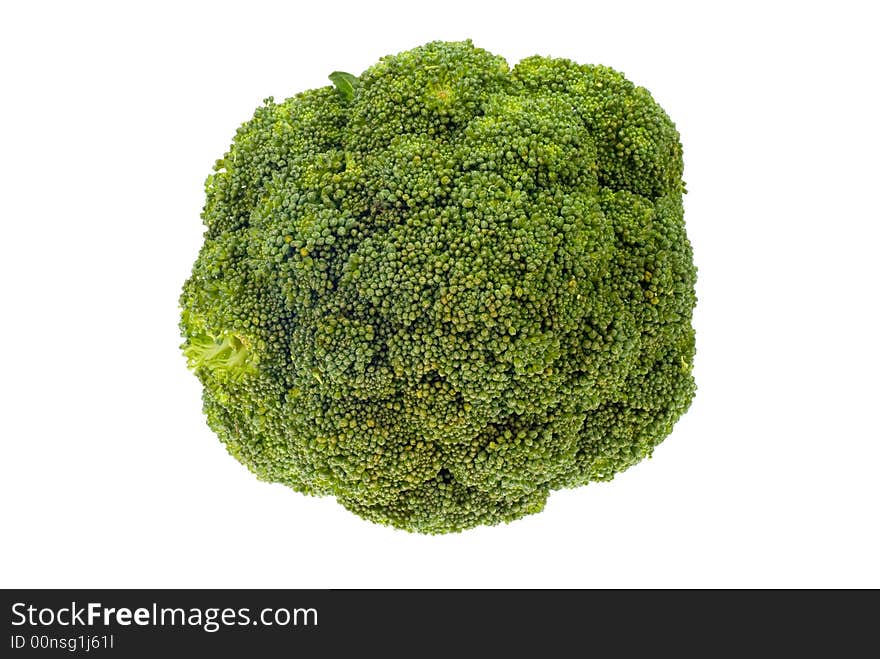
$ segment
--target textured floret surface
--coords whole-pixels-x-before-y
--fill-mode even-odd
[[[610,68],[535,56],[510,68],[505,60],[467,42],[435,42],[382,60],[359,76],[276,103],[269,98],[241,128],[206,183],[205,241],[181,296],[183,351],[203,385],[206,420],[232,454],[259,477],[311,495],[330,495],[363,518],[413,531],[439,534],[514,519],[542,510],[550,491],[607,480],[653,453],[693,398],[695,270],[683,219],[682,152],[677,129],[649,93]]]

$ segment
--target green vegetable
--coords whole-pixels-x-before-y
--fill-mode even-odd
[[[693,396],[695,269],[683,221],[682,149],[675,126],[648,93],[609,68],[535,56],[514,66],[468,42],[436,42],[381,60],[358,77],[336,71],[332,86],[307,91],[278,104],[270,98],[239,131],[206,183],[205,241],[181,298],[183,350],[204,387],[204,409],[209,424],[232,454],[261,478],[311,495],[334,495],[343,506],[369,520],[423,533],[442,533],[515,519],[542,509],[550,491],[606,480],[650,455],[687,409]]]

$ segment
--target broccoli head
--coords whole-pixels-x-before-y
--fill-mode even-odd
[[[651,454],[692,402],[694,266],[683,219],[682,151],[677,129],[649,93],[610,68],[536,56],[514,65],[468,42],[436,42],[381,60],[358,77],[336,71],[331,84],[277,103],[270,97],[238,131],[206,183],[205,240],[181,297],[183,351],[203,386],[204,413],[228,451],[259,477],[310,495],[333,495],[348,509],[369,520],[421,533],[443,533],[510,520],[542,510],[550,491],[606,480]]]

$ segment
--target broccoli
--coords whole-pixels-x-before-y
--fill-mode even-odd
[[[648,93],[612,69],[533,55],[510,68],[504,59],[466,42],[434,42],[381,60],[358,77],[337,71],[328,85],[277,103],[270,97],[238,131],[206,182],[205,239],[181,298],[183,351],[203,386],[203,413],[229,452],[259,477],[310,495],[333,495],[347,509],[369,520],[420,533],[443,533],[505,522],[543,510],[549,491],[606,480],[652,454],[693,400],[695,269],[683,219],[682,149],[676,127]]]

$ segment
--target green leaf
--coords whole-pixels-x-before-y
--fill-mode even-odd
[[[344,99],[350,102],[359,84],[359,79],[352,74],[340,71],[335,71],[328,76]]]

